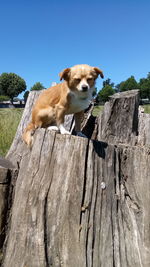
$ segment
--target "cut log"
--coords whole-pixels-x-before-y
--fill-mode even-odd
[[[16,192],[13,206],[11,224],[7,244],[4,267],[13,266],[13,267],[24,266],[38,267],[49,266],[130,266],[149,266],[150,262],[150,258],[149,249],[150,245],[149,238],[149,221],[150,211],[149,207],[150,201],[150,179],[148,179],[150,171],[150,150],[146,148],[124,146],[124,145],[117,147],[99,142],[93,142],[82,138],[71,136],[69,137],[51,133],[41,129],[36,132],[35,144],[31,153],[24,148],[24,154],[21,162],[19,174],[16,185]]]
[[[110,143],[117,143],[115,144],[121,143],[132,144],[132,145],[136,144],[137,140],[138,130],[138,114],[139,98],[139,94],[138,90],[130,90],[132,91],[128,91],[121,93],[117,93],[110,97],[110,101],[105,104],[103,113],[100,117],[99,126],[100,127],[99,132],[98,140],[102,140],[106,141]]]
[[[3,267],[47,267],[52,266],[77,267],[150,267],[150,230],[149,226],[150,208],[150,149],[146,141],[141,146],[138,142],[139,136],[138,109],[138,92],[134,91],[114,96],[104,109],[104,114],[97,119],[97,131],[94,135],[97,140],[92,140],[74,136],[63,135],[43,129],[37,129],[32,150],[30,150],[19,140],[20,144],[15,150],[13,146],[8,154],[8,158],[17,166],[15,161],[19,159],[19,166],[10,218],[9,221],[3,261]],[[93,119],[93,129],[96,124]]]

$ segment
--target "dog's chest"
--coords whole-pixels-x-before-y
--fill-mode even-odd
[[[74,113],[80,112],[80,111],[84,110],[89,107],[90,101],[91,100],[90,97],[84,98],[82,96],[82,98],[74,94],[70,94],[70,100],[68,112],[69,114]]]

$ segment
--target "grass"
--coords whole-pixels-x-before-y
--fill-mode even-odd
[[[104,106],[95,106],[92,113],[93,116],[98,116],[102,111]]]
[[[146,105],[143,105],[144,109],[144,113],[149,113],[150,115],[150,104]]]
[[[0,110],[0,156],[5,156],[7,153],[10,147],[13,140],[19,123],[23,112],[23,109],[11,108],[3,108],[1,109]]]

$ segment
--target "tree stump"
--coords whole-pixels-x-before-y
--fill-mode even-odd
[[[150,149],[146,140],[148,132],[145,130],[143,139],[138,117],[138,91],[132,91],[113,96],[110,102],[106,104],[103,114],[98,117],[96,125],[94,118],[92,127],[90,118],[84,126],[88,128],[88,123],[93,130],[95,140],[73,136],[63,135],[43,129],[38,129],[35,134],[33,147],[30,151],[20,139],[22,129],[28,121],[31,108],[29,104],[33,95],[31,94],[16,136],[7,157],[17,169],[18,173],[13,192],[13,199],[11,211],[7,225],[6,238],[4,248],[3,267],[46,267],[50,266],[77,267],[150,267],[150,229],[149,225],[150,209]]]
[[[105,104],[103,113],[100,117],[99,128],[100,126],[98,139],[107,141],[108,143],[125,144],[125,143],[134,145],[136,142],[136,137],[138,134],[138,115],[139,97],[138,90],[132,90],[130,91],[121,93],[117,93],[110,97],[110,101]]]
[[[6,223],[8,219],[11,206],[12,186],[11,181],[12,179],[15,180],[15,170],[12,164],[7,160],[0,157],[0,263],[1,263],[3,256],[3,247],[4,241],[6,237],[6,233],[7,229],[6,226],[7,224]]]

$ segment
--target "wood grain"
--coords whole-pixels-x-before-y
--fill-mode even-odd
[[[97,120],[95,140],[73,136],[63,135],[43,129],[38,129],[35,134],[35,141],[31,151],[22,143],[17,146],[13,145],[7,157],[14,163],[19,159],[18,175],[13,193],[13,204],[11,210],[11,216],[9,220],[3,260],[3,267],[46,267],[50,266],[77,267],[150,267],[150,226],[149,222],[150,214],[150,156],[149,135],[146,127],[143,135],[141,123],[138,112],[138,91],[120,94],[113,97],[104,109],[104,113]],[[95,125],[93,120],[93,131]]]

